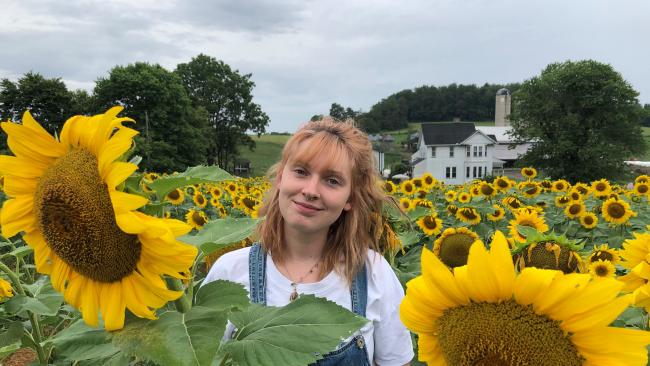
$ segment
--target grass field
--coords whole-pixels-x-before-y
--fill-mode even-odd
[[[269,168],[280,159],[282,148],[290,136],[286,135],[262,135],[261,137],[253,136],[252,139],[256,142],[256,147],[254,151],[251,151],[247,148],[243,147],[239,147],[241,158],[250,160],[253,167],[253,171],[251,176],[264,176]]]

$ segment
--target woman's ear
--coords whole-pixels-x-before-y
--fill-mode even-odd
[[[344,211],[348,211],[352,208],[352,204],[351,201],[348,201],[345,205],[343,209]]]

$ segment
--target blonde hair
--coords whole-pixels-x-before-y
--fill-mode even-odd
[[[369,249],[380,251],[378,241],[383,227],[380,221],[382,204],[387,198],[379,183],[380,177],[374,166],[372,146],[365,134],[350,123],[336,122],[330,119],[307,122],[288,140],[283,149],[281,160],[270,168],[267,175],[273,185],[266,195],[259,214],[266,217],[257,227],[257,235],[263,248],[272,253],[274,260],[282,263],[286,256],[284,225],[284,220],[279,209],[277,179],[287,164],[297,160],[307,162],[319,155],[328,155],[327,161],[332,164],[345,158],[352,162],[351,178],[350,210],[342,212],[340,217],[330,226],[323,254],[323,265],[320,270],[322,275],[334,270],[343,275],[350,284],[355,275],[362,267]]]

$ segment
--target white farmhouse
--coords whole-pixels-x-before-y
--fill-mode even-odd
[[[528,150],[532,144],[528,142],[524,143],[515,143],[514,139],[508,134],[512,127],[508,126],[477,126],[475,128],[496,141],[493,157],[504,162],[504,167],[510,167],[514,166],[515,161],[519,160]],[[497,162],[494,166],[498,166]]]
[[[492,174],[493,165],[504,163],[500,160],[495,161],[494,154],[495,139],[476,129],[473,123],[465,122],[445,122],[441,123],[422,123],[418,143],[418,150],[411,156],[411,164],[413,168],[413,176],[419,176],[427,172],[431,173],[435,178],[448,184],[461,184],[485,177]]]

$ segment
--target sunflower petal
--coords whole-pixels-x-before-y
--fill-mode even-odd
[[[137,170],[137,165],[131,163],[121,162],[115,162],[108,165],[108,168],[103,172],[99,171],[110,190],[113,189],[123,182]]]

